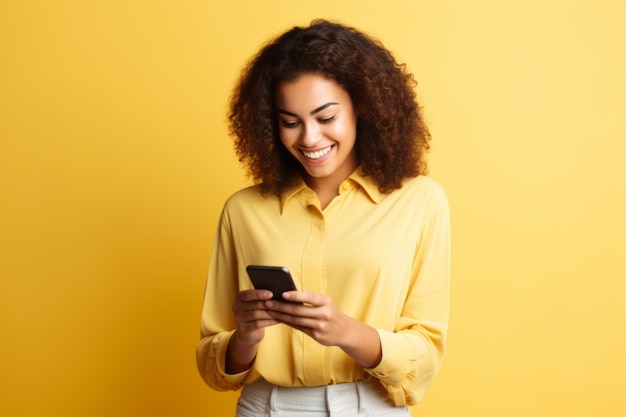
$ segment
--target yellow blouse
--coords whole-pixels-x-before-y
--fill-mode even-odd
[[[207,384],[217,390],[234,390],[261,378],[280,386],[315,386],[356,381],[360,379],[378,378],[396,405],[417,404],[433,380],[442,362],[449,314],[450,229],[449,207],[444,191],[432,179],[422,176],[406,180],[402,188],[389,194],[381,194],[370,178],[362,176],[357,170],[340,186],[340,194],[322,211],[316,194],[302,181],[279,196],[261,195],[257,186],[245,188],[229,198],[222,212],[211,259],[201,319],[201,340],[197,349],[198,369]],[[283,324],[267,328],[252,368],[240,374],[225,374],[225,355],[229,340],[236,326],[231,307],[238,291],[253,288],[245,270],[249,264],[283,266],[290,270],[298,289],[328,295],[342,312],[377,329],[381,338],[382,360],[376,368],[364,369],[339,348],[323,346],[308,336]]]

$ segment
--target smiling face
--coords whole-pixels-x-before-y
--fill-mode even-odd
[[[357,118],[350,95],[337,83],[321,76],[313,74],[303,74],[293,81],[283,82],[278,86],[276,93],[276,102],[278,122],[278,131],[281,141],[288,151],[300,162],[307,174],[306,182],[315,187],[336,187],[351,174],[358,165],[355,148]]]

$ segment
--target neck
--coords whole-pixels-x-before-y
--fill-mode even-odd
[[[331,181],[327,178],[319,179],[321,178],[316,178],[306,177],[305,181],[307,184],[316,194],[320,203],[322,210],[326,208],[330,203],[339,193],[339,187],[343,179],[339,181]]]
[[[311,176],[304,169],[302,173],[304,181],[317,195],[323,210],[331,201],[335,197],[339,194],[339,187],[354,171],[359,165],[354,148],[346,159],[341,163],[327,175],[321,176]]]
[[[304,173],[304,182],[316,193],[322,209],[324,209],[339,193],[339,187],[352,173],[354,169],[352,169],[348,172],[342,173],[338,172],[333,175],[326,177],[312,177]]]

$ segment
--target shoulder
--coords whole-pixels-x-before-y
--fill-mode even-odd
[[[398,190],[408,194],[420,196],[422,198],[431,199],[443,202],[447,202],[447,196],[445,191],[439,183],[430,177],[422,175],[410,178],[404,181],[402,189]]]
[[[382,194],[380,202],[380,209],[395,213],[400,216],[406,217],[427,218],[438,213],[444,214],[449,211],[447,196],[442,186],[430,177],[420,175],[420,176],[408,178],[404,180],[401,188],[395,190],[388,194]]]
[[[249,211],[252,206],[257,210],[261,210],[273,204],[278,204],[279,198],[273,194],[263,194],[259,185],[253,185],[237,191],[230,196],[224,204],[223,212],[230,215],[244,211]]]
[[[252,185],[239,190],[230,195],[225,202],[225,206],[231,206],[249,202],[254,201],[260,198],[263,198],[263,194],[262,194],[258,185]]]
[[[443,187],[435,180],[428,176],[420,175],[420,176],[409,178],[404,181],[402,188],[396,190],[386,197],[390,205],[400,207],[405,211],[407,216],[414,215],[420,217],[424,216],[427,217],[445,215],[450,211],[447,195]]]

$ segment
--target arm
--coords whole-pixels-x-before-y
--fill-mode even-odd
[[[201,375],[207,384],[216,390],[237,390],[248,376],[256,377],[249,374],[255,359],[259,344],[265,335],[265,328],[277,324],[276,320],[269,316],[263,302],[273,297],[270,291],[253,289],[240,291],[239,284],[236,252],[226,210],[221,216],[219,229],[215,240],[203,303],[201,340],[197,349],[197,364]]]
[[[407,404],[412,405],[418,403],[434,379],[442,363],[445,347],[445,339],[449,317],[450,236],[450,219],[448,203],[442,190],[435,193],[431,202],[433,206],[423,229],[419,245],[416,249],[413,263],[411,284],[401,316],[393,332],[379,330],[382,349],[382,358],[379,365],[366,371],[379,379],[397,405]]]
[[[232,375],[226,373],[226,354],[236,326],[231,307],[235,301],[238,291],[236,257],[236,253],[232,239],[227,213],[223,211],[221,216],[213,247],[203,302],[201,321],[201,339],[196,351],[196,356],[198,369],[204,381],[212,388],[218,390],[234,390],[239,388],[246,376],[245,372]]]

